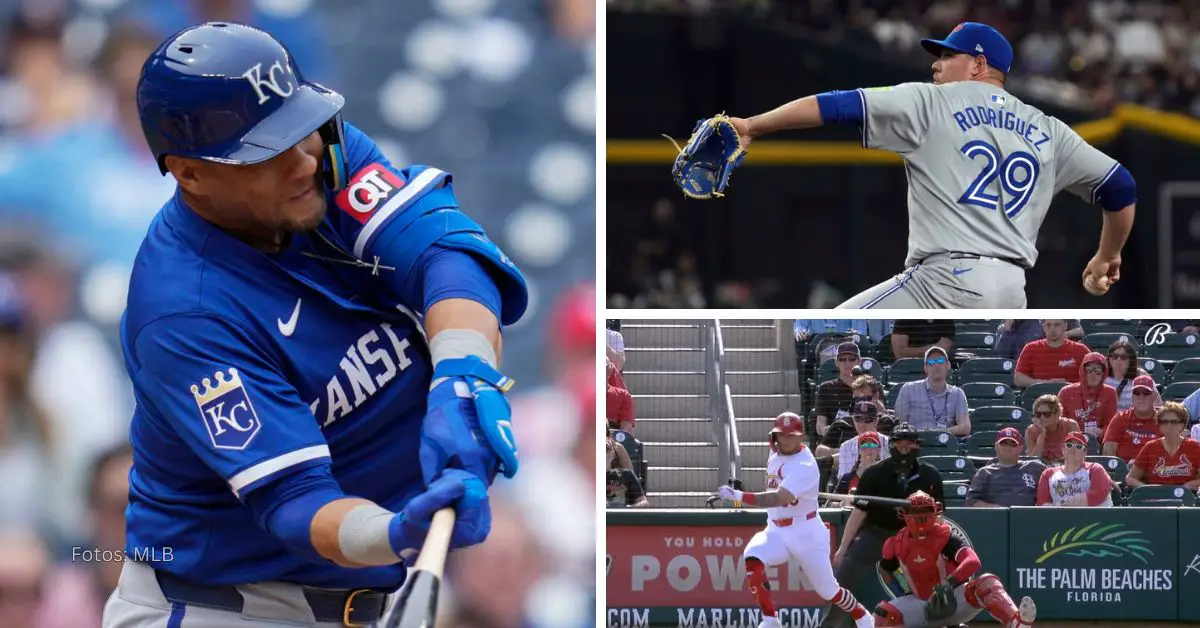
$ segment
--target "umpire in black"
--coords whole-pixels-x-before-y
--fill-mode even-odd
[[[881,461],[864,470],[854,494],[903,499],[918,491],[925,491],[940,503],[944,501],[943,481],[937,469],[930,464],[919,461],[920,433],[907,423],[901,423],[893,429],[889,444],[890,458]],[[884,541],[898,532],[904,526],[895,506],[856,504],[846,523],[841,542],[833,559],[836,579],[841,586],[851,590],[866,575],[873,572],[876,564],[881,558]],[[832,628],[851,624],[848,613],[829,605],[820,627]]]

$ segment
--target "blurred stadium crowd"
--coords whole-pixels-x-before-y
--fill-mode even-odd
[[[772,0],[609,0],[609,7],[636,10],[710,11],[716,9],[742,10],[765,19],[806,29],[816,38],[851,44],[857,49],[909,61],[916,67],[929,67],[931,60],[918,44],[921,37],[943,36],[961,21],[985,22],[999,29],[1013,44],[1016,60],[1010,83],[1014,93],[1081,109],[1105,113],[1121,101],[1200,116],[1200,18],[1200,3],[1192,1],[1144,0],[874,0],[791,2]]]
[[[920,431],[921,460],[937,468],[945,482],[947,506],[1079,505],[1195,505],[1200,482],[1200,325],[1195,321],[1078,320],[842,320],[792,321],[797,382],[788,385],[787,409],[803,416],[810,446],[823,468],[822,486],[831,492],[851,492],[865,467],[888,457],[888,435],[902,422]],[[662,395],[686,373],[645,373],[646,355],[663,351],[672,326],[655,321],[637,321],[638,342],[626,344],[619,321],[609,321],[609,381],[606,411],[610,431],[608,471],[630,479],[610,480],[609,507],[688,505],[690,494],[641,490],[644,485],[685,485],[669,475],[687,471],[697,477],[713,476],[701,455],[674,456],[674,461],[654,460],[654,455],[670,456],[670,446],[706,447],[708,443],[681,443],[685,419],[662,413]],[[773,418],[746,411],[733,418],[741,438],[742,479],[757,469],[750,450],[764,448]],[[733,391],[733,407],[754,402],[766,389],[751,389],[754,376],[774,377],[772,372],[730,372],[725,375]],[[724,324],[726,351],[780,353],[779,349],[739,341]],[[638,397],[654,408],[648,419],[655,436],[643,436],[637,428]],[[655,387],[648,395],[625,385],[634,379]],[[627,359],[638,361],[637,371],[620,372]],[[772,321],[758,321],[771,343]]]
[[[81,560],[81,549],[122,549],[130,456],[126,443],[132,399],[116,335],[132,262],[151,218],[175,189],[172,178],[160,176],[143,139],[133,94],[142,62],[159,41],[185,26],[210,20],[240,21],[269,30],[289,46],[306,76],[347,95],[346,118],[368,132],[397,166],[426,162],[457,174],[459,200],[526,273],[532,289],[530,311],[505,337],[505,369],[518,383],[513,399],[525,470],[516,480],[496,484],[494,530],[488,543],[453,556],[444,618],[452,626],[587,626],[594,615],[594,350],[594,267],[595,5],[585,0],[423,0],[396,5],[378,0],[349,3],[314,0],[0,0],[0,195],[0,476],[0,626],[93,628],[120,569],[119,560]],[[543,500],[536,488],[548,475],[578,500]],[[500,562],[504,570],[479,567]]]

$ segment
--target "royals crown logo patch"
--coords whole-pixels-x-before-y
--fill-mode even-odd
[[[240,450],[245,449],[261,429],[261,425],[236,368],[229,368],[228,373],[218,370],[215,375],[215,386],[210,378],[204,378],[202,382],[203,386],[191,385],[191,391],[196,401],[214,448],[221,449]]]

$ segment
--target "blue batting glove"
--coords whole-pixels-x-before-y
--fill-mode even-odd
[[[490,530],[491,517],[486,488],[479,479],[464,471],[451,469],[446,471],[423,492],[415,496],[405,505],[404,509],[393,517],[389,525],[389,540],[394,552],[407,558],[419,551],[425,540],[434,514],[443,508],[454,507],[456,512],[456,521],[451,537],[450,545],[452,549],[476,544],[485,540]]]
[[[433,372],[434,381],[441,380],[429,393],[427,413],[422,428],[420,452],[421,467],[426,483],[432,483],[445,468],[465,469],[490,487],[498,471],[511,479],[516,473],[518,466],[517,449],[511,426],[511,410],[503,392],[512,386],[512,381],[475,357],[443,360]]]

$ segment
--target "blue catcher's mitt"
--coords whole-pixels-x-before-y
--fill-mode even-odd
[[[739,134],[727,116],[722,114],[698,122],[688,143],[681,149],[676,145],[679,152],[674,163],[672,174],[674,180],[686,196],[698,199],[705,199],[722,196],[732,172],[741,162],[746,152],[741,146]]]

